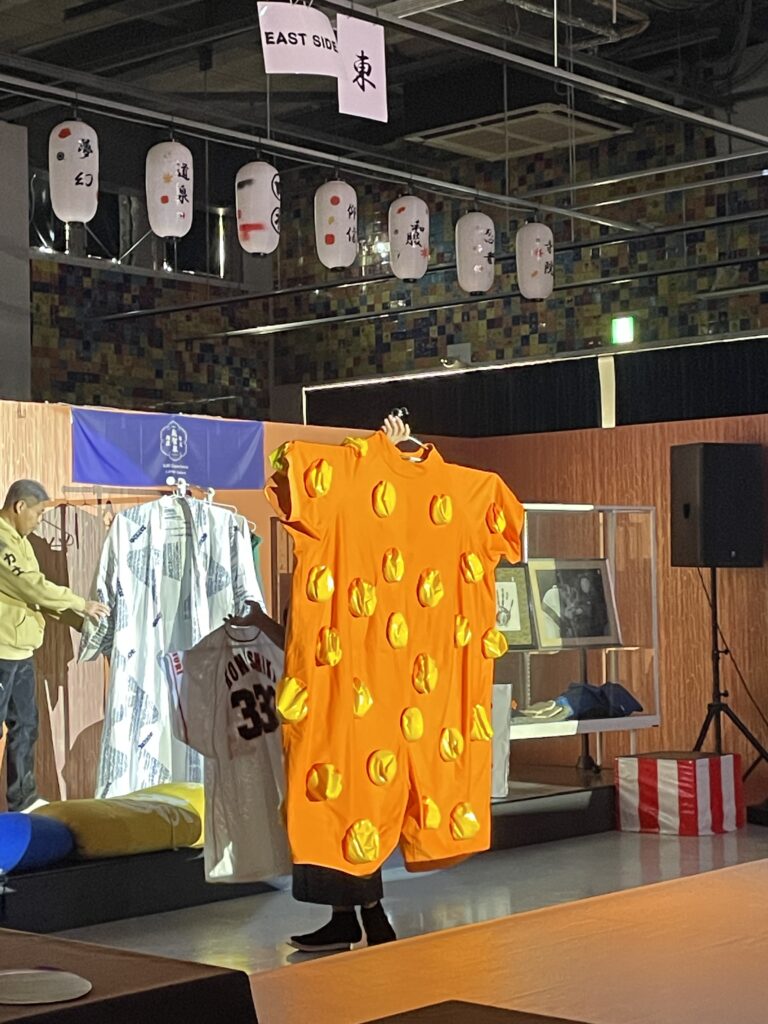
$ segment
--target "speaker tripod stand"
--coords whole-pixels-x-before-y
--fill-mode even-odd
[[[720,658],[730,652],[720,646],[720,633],[718,613],[717,572],[716,567],[710,567],[711,642],[712,674],[712,698],[709,704],[706,717],[694,746],[694,751],[701,751],[711,726],[714,726],[714,745],[716,754],[722,754],[722,715],[730,720],[750,744],[759,756],[750,769],[750,771],[762,760],[768,761],[768,750],[761,744],[724,699],[728,697],[730,693],[721,689],[720,676]]]

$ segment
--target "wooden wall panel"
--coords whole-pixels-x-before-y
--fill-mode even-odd
[[[522,500],[654,505],[658,508],[659,584],[661,651],[662,727],[640,735],[640,749],[690,749],[705,713],[711,680],[708,606],[695,569],[672,568],[669,563],[669,445],[705,441],[768,443],[768,415],[733,419],[645,425],[621,428],[474,440],[449,438],[436,439],[444,458],[500,473]],[[46,796],[85,795],[91,783],[100,730],[103,679],[91,665],[74,669],[72,636],[62,638],[62,650],[47,649],[55,641],[52,631],[41,656],[47,687],[41,694],[41,724],[48,738],[40,742],[41,788]],[[21,475],[40,479],[58,499],[69,496],[63,489],[70,485],[71,456],[68,406],[0,403],[0,437],[2,441],[0,489]],[[722,570],[719,574],[721,627],[763,714],[768,704],[768,569]],[[268,591],[271,578],[271,508],[260,492],[219,492],[217,500],[232,503],[257,524],[264,538],[262,568]],[[572,764],[578,755],[578,740],[518,742],[513,756],[521,761]],[[336,444],[354,430],[265,424],[265,456],[286,439],[304,439]],[[768,728],[749,700],[728,660],[723,663],[723,681],[732,691],[731,704],[762,740],[768,742]],[[604,760],[628,747],[625,733],[606,741]],[[746,745],[725,725],[727,746],[750,756]],[[45,668],[46,657],[50,664],[67,665],[66,678]],[[67,715],[60,719],[64,707],[55,694],[67,692]],[[98,675],[80,679],[75,673],[85,669]],[[65,779],[61,768],[69,763],[72,769]],[[121,495],[115,505],[134,500]]]
[[[708,604],[696,570],[670,566],[670,510],[669,449],[671,445],[701,442],[759,443],[768,447],[768,415],[735,418],[653,424],[615,428],[475,440],[440,438],[439,445],[444,457],[498,472],[524,501],[654,505],[658,511],[658,597],[660,620],[661,729],[640,733],[640,750],[690,750],[705,714],[711,688],[711,670]],[[768,568],[756,569],[722,569],[718,574],[721,628],[756,700],[759,712],[751,703],[731,664],[725,658],[721,674],[733,707],[763,743],[768,743],[768,727],[761,717],[768,708]],[[516,754],[522,759],[554,763],[573,763],[578,755],[578,740],[525,743]],[[751,761],[751,751],[729,724],[724,727],[726,748],[740,751]],[[629,747],[625,733],[606,741],[604,759]]]

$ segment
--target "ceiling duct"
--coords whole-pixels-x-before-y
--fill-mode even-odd
[[[571,145],[591,144],[610,137],[631,132],[626,126],[587,114],[573,111],[564,105],[541,104],[504,113],[500,113],[427,130],[406,137],[408,141],[430,146],[461,155],[492,162],[565,148]]]

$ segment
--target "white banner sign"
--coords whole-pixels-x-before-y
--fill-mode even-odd
[[[338,47],[340,63],[338,79],[339,112],[384,122],[388,121],[385,44],[383,26],[339,14],[337,20]]]
[[[319,11],[299,3],[259,2],[258,7],[263,56],[266,74],[312,74],[339,77],[339,56],[335,34],[328,18]]]

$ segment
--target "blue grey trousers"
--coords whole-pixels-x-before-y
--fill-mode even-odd
[[[8,730],[6,747],[7,799],[8,811],[21,811],[38,799],[34,770],[35,766],[35,745],[38,735],[38,713],[35,693],[36,687],[33,658],[16,661],[0,659],[0,722],[5,722]]]

